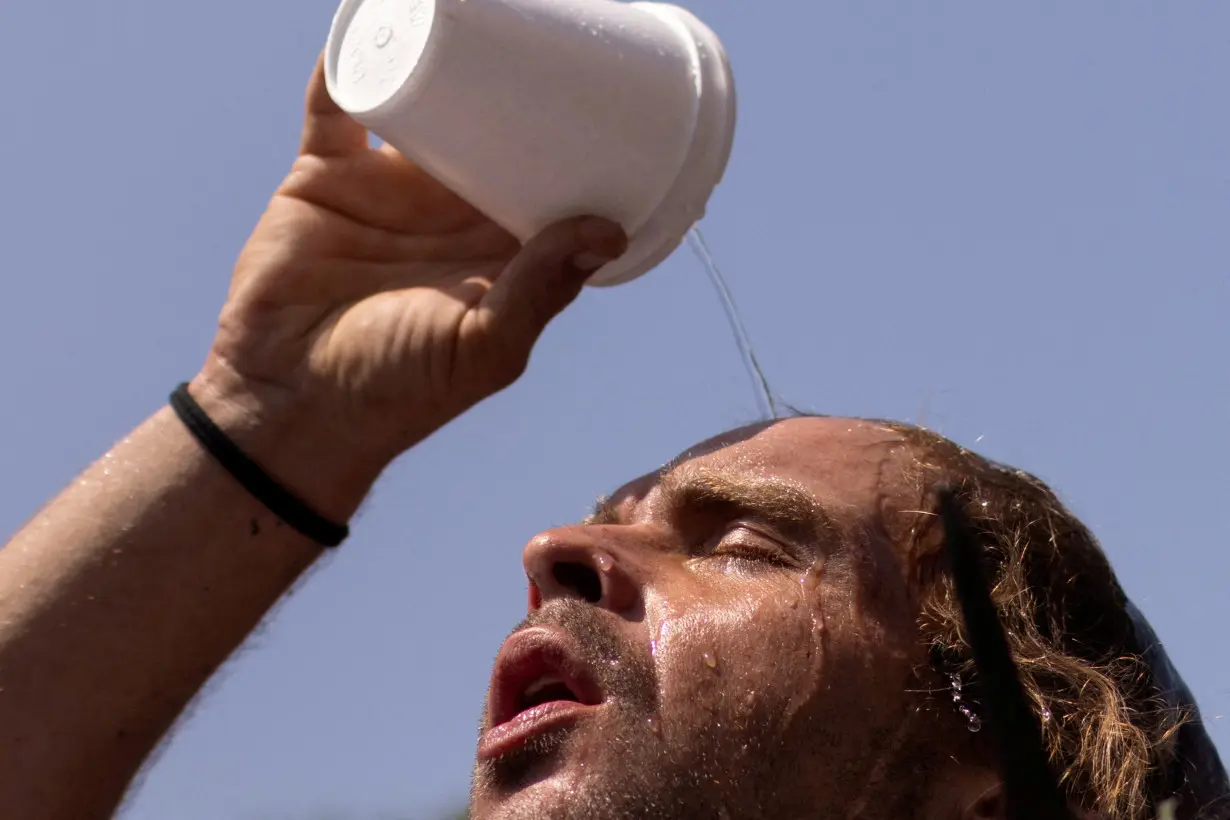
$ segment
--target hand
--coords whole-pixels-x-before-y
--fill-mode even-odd
[[[320,61],[309,86],[301,152],[240,256],[210,356],[191,389],[209,413],[234,422],[229,429],[261,464],[324,513],[347,517],[387,463],[471,406],[515,381],[525,368],[533,346],[549,321],[576,298],[589,274],[627,249],[620,226],[598,219],[574,219],[553,226],[524,246],[390,147],[369,148],[367,132],[337,107],[327,93]]]

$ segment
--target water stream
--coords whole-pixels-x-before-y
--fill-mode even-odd
[[[687,236],[688,245],[704,267],[718,295],[754,390],[761,418],[767,421],[779,418],[777,404],[764,373],[757,359],[751,342],[732,294],[717,264],[700,228],[696,226],[691,229]]]

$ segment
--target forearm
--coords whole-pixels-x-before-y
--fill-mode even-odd
[[[162,410],[86,472],[23,529],[0,554],[0,817],[81,818],[110,816],[142,762],[198,690],[289,587],[319,557],[320,549],[273,517],[207,454],[169,410]],[[347,499],[333,499],[331,513],[349,515],[366,489],[355,487]],[[259,431],[231,426],[237,438],[254,444]]]
[[[387,149],[371,149],[366,131],[330,99],[321,59],[310,82],[301,155],[241,253],[209,357],[191,392],[216,424],[273,478],[324,517],[339,523],[350,518],[387,462],[519,376],[547,323],[574,300],[594,269],[626,252],[627,239],[619,224],[577,217],[549,227],[524,245],[408,161]],[[0,551],[0,818],[89,818],[109,815],[141,763],[196,692],[289,587],[319,557],[319,548],[278,521],[201,448],[170,410],[162,410],[87,472]]]

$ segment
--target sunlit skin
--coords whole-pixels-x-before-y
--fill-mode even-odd
[[[510,752],[486,760],[481,745],[472,805],[475,818],[604,816],[791,817],[872,816],[895,799],[954,801],[958,796],[926,795],[917,782],[926,761],[914,761],[914,778],[902,779],[900,761],[934,735],[952,732],[951,720],[924,709],[917,691],[928,657],[918,638],[915,584],[920,560],[906,534],[925,515],[903,473],[909,454],[895,432],[871,423],[841,419],[801,418],[735,431],[691,449],[665,468],[618,489],[586,522],[541,533],[524,548],[524,563],[531,585],[528,625],[569,634],[607,694],[604,702]],[[601,580],[601,600],[585,601],[579,566]]]
[[[910,457],[892,431],[856,421],[800,419],[736,432],[696,448],[665,470],[616,491],[588,522],[541,534],[524,551],[531,589],[528,623],[506,643],[496,667],[474,788],[476,817],[623,820],[627,818],[983,818],[996,775],[974,752],[957,711],[918,692],[938,686],[916,634],[916,578],[927,577],[928,545],[908,536],[926,515],[903,474]],[[331,102],[319,62],[308,88],[301,151],[240,255],[215,339],[189,391],[225,436],[298,501],[337,524],[351,519],[387,465],[465,411],[519,379],[546,325],[573,302],[594,270],[626,253],[624,228],[596,216],[565,219],[521,244],[388,146],[372,148],[367,133]],[[0,817],[76,820],[111,817],[142,764],[206,683],[325,550],[242,485],[165,406],[85,471],[0,549]]]

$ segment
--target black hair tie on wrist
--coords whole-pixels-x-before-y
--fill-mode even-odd
[[[185,383],[177,388],[170,396],[170,405],[178,417],[197,440],[248,492],[280,519],[300,533],[325,547],[338,547],[349,535],[349,526],[336,524],[324,518],[270,476],[238,447],[210,418],[190,394],[189,385]]]

